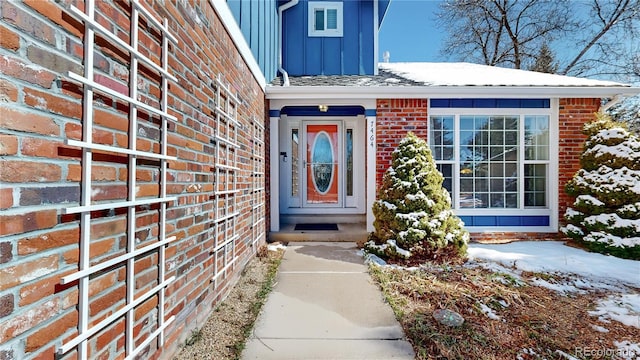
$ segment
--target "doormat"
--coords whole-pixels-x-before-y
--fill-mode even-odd
[[[310,223],[306,224],[296,224],[294,230],[295,231],[338,231],[338,227],[337,224],[333,223]]]

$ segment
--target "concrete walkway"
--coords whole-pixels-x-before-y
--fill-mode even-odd
[[[290,243],[285,252],[279,271],[277,282],[256,322],[255,328],[242,355],[243,359],[415,359],[412,347],[404,338],[404,334],[391,309],[383,300],[381,292],[371,279],[361,257],[356,254],[357,250],[354,243]]]

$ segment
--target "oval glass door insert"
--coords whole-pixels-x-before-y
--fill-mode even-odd
[[[325,194],[329,191],[333,178],[334,159],[333,158],[333,145],[329,136],[326,131],[321,131],[316,135],[312,149],[311,160],[313,183],[317,191],[321,194]]]

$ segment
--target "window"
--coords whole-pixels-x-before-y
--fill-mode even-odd
[[[549,160],[549,116],[525,116],[525,122],[524,137],[525,141],[524,178],[525,184],[524,195],[525,206],[532,207],[543,207],[547,206],[547,191],[546,180],[548,172]]]
[[[345,155],[346,159],[346,188],[347,196],[353,196],[353,129],[346,129],[346,153]]]
[[[296,128],[291,130],[291,172],[292,170],[291,179],[292,179],[291,194],[292,197],[298,197],[299,179],[300,175],[299,174],[299,135],[298,137],[299,130]]]
[[[460,116],[460,143],[459,147],[460,157],[459,165],[460,181],[459,208],[518,208],[518,116]]]
[[[313,1],[309,3],[309,27],[308,36],[313,37],[343,37],[343,16],[342,12],[343,4],[340,2],[323,2]]]
[[[484,209],[483,213],[505,214],[514,209],[549,209],[548,193],[549,157],[549,142],[550,115],[501,114],[481,115],[469,114],[466,110],[464,115],[432,115],[429,119],[429,144],[438,168],[444,176],[443,186],[452,194],[452,206],[464,213],[465,209],[473,210],[469,214],[478,214],[477,209]]]

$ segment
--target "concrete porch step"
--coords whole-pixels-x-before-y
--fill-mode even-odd
[[[366,241],[368,235],[365,224],[361,223],[338,223],[338,231],[298,231],[294,230],[296,224],[282,224],[280,231],[270,233],[269,238],[271,242],[284,242],[282,243],[294,242],[354,242],[360,245]]]

